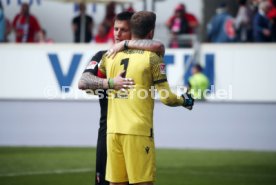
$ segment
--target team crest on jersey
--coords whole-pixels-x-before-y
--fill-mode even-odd
[[[166,74],[166,68],[165,64],[159,64],[160,72],[162,74]]]
[[[98,63],[95,61],[91,61],[86,68],[87,69],[94,69],[97,65]]]

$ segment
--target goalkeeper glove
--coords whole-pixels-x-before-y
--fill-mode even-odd
[[[181,95],[183,96],[182,97],[184,101],[183,106],[184,107],[190,110],[192,110],[194,104],[194,100],[191,95],[192,94],[186,93]]]

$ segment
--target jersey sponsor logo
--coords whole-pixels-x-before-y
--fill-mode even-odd
[[[95,69],[95,67],[96,67],[98,63],[96,61],[92,61],[87,65],[86,69]]]
[[[162,74],[166,74],[166,68],[165,64],[159,64],[160,72]]]

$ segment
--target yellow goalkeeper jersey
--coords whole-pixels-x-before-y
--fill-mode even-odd
[[[120,74],[124,69],[126,72],[126,78],[131,78],[134,80],[135,84],[134,88],[126,91],[122,91],[108,90],[108,108],[107,129],[107,133],[116,133],[136,135],[150,136],[152,135],[153,121],[154,97],[154,84],[163,83],[167,81],[164,64],[162,58],[153,52],[140,50],[129,49],[118,53],[114,59],[103,56],[102,60],[99,67],[100,73],[105,74],[107,78],[113,78]],[[181,99],[178,104],[184,103]]]

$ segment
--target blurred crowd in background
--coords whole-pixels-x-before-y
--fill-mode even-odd
[[[217,7],[216,11],[216,15],[214,15],[208,24],[207,29],[208,36],[208,40],[215,43],[228,42],[275,42],[276,40],[276,4],[276,0],[249,0],[251,1],[243,0],[239,0],[239,8],[236,17],[232,17],[228,12],[226,3],[222,3]]]
[[[234,16],[228,13],[228,5],[222,1],[217,7],[211,19],[207,24],[207,28],[203,28],[202,24],[198,20],[196,16],[186,10],[186,7],[184,3],[176,4],[173,15],[169,16],[167,21],[164,21],[168,30],[169,38],[168,48],[183,48],[192,47],[193,43],[193,38],[197,38],[200,29],[206,29],[206,34],[205,38],[200,40],[214,43],[239,42],[276,42],[276,0],[237,0],[239,4],[238,13]],[[43,28],[36,16],[31,14],[29,4],[23,3],[20,11],[14,18],[10,20],[5,16],[3,7],[0,0],[0,42],[9,42],[8,37],[11,32],[15,32],[15,41],[18,43],[32,43],[36,42],[43,43],[54,43],[53,39],[47,37],[47,28]],[[114,42],[113,27],[113,21],[116,14],[116,3],[110,2],[106,7],[105,15],[101,23],[96,27],[92,16],[86,14],[86,4],[80,3],[78,7],[79,13],[72,21],[72,29],[73,41],[76,43],[105,43]],[[123,11],[129,11],[136,12],[131,5]]]
[[[5,18],[3,7],[0,0],[0,42],[9,42],[8,37],[13,30],[15,34],[15,42],[20,43],[36,43],[34,42],[43,43],[54,43],[53,39],[48,38],[47,35],[46,28],[43,28],[36,17],[36,16],[31,13],[29,3],[22,3],[20,11],[14,18],[11,22],[6,16]],[[73,41],[76,43],[88,43],[92,42],[97,43],[103,43],[114,42],[113,27],[114,19],[116,15],[115,9],[116,7],[116,3],[112,2],[108,4],[107,3],[105,16],[103,20],[96,29],[97,30],[95,34],[92,32],[95,30],[93,17],[86,13],[86,3],[81,3],[78,5],[79,15],[73,18],[72,23],[72,27]],[[131,5],[130,7],[124,11],[134,11]]]

